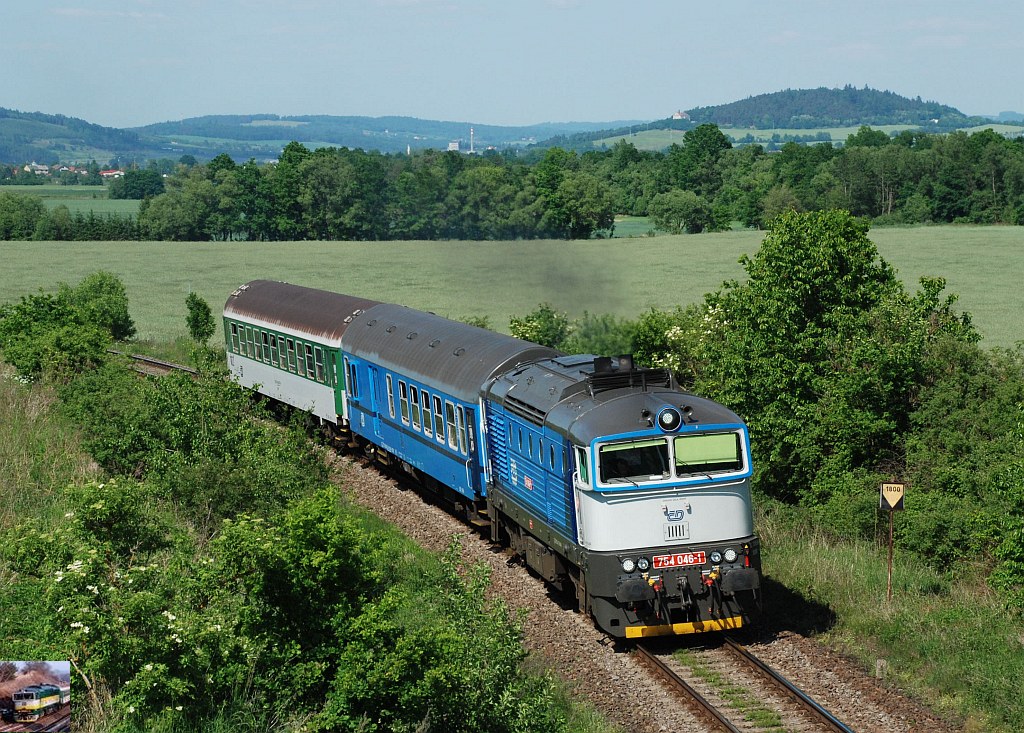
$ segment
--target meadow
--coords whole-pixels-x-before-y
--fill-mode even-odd
[[[697,302],[728,280],[746,277],[738,258],[756,253],[764,232],[747,230],[722,233],[577,241],[453,242],[261,242],[182,243],[170,242],[2,242],[4,265],[0,270],[0,304],[40,290],[53,290],[58,282],[76,283],[89,273],[102,269],[116,273],[124,281],[140,338],[168,340],[185,333],[185,299],[192,290],[205,299],[217,315],[231,290],[252,279],[268,278],[403,304],[453,318],[486,317],[494,330],[507,331],[510,316],[527,314],[543,301],[574,318],[586,312],[634,318],[650,308],[668,309]],[[871,230],[869,236],[912,291],[922,275],[946,277],[947,293],[959,294],[958,308],[970,312],[988,347],[1011,347],[1024,336],[1024,227],[943,226]],[[644,222],[628,223],[638,233],[649,228]]]
[[[45,184],[40,186],[7,189],[19,193],[40,196],[50,211],[60,205],[66,206],[72,214],[80,213],[87,214],[91,211],[100,216],[111,214],[122,216],[138,216],[140,201],[127,199],[109,199],[106,186]]]

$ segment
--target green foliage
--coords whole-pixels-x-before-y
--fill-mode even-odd
[[[697,194],[687,190],[674,189],[654,197],[650,205],[650,216],[656,227],[672,234],[680,234],[684,232],[693,234],[714,228],[714,218],[710,205]]]
[[[0,307],[0,347],[6,360],[26,376],[37,377],[48,369],[63,380],[82,370],[104,362],[111,340],[129,338],[135,333],[134,323],[129,315],[124,287],[118,277],[108,272],[98,272],[84,278],[75,288],[62,283],[55,295],[39,294],[21,298],[19,303]]]
[[[151,168],[144,170],[127,170],[123,176],[112,181],[108,189],[108,196],[113,199],[143,199],[163,193],[165,189],[164,181],[159,171]]]
[[[538,344],[555,348],[560,348],[571,332],[571,325],[566,314],[556,312],[548,303],[542,303],[532,312],[522,317],[511,317],[510,322],[510,333],[515,337]]]
[[[205,344],[214,333],[216,326],[209,306],[205,300],[195,292],[190,292],[186,299],[186,306],[187,310],[186,323],[190,336],[199,344]]]
[[[583,316],[572,323],[569,335],[565,338],[560,348],[569,353],[588,353],[609,356],[632,354],[636,323],[629,319],[621,319],[611,315],[594,315],[584,310]]]
[[[526,653],[521,644],[521,621],[513,621],[504,605],[485,602],[488,573],[481,567],[461,568],[458,562],[458,544],[452,543],[435,577],[426,578],[421,586],[433,589],[429,594],[418,594],[413,604],[403,591],[389,589],[349,625],[350,639],[338,662],[338,672],[323,712],[314,720],[313,730],[390,731],[416,731],[425,728],[453,731],[556,731],[565,729],[565,715],[550,703],[553,687],[550,678],[525,675],[520,670]]]
[[[5,191],[0,191],[0,240],[27,240],[32,238],[39,224],[46,216],[46,208],[39,196],[33,196]]]

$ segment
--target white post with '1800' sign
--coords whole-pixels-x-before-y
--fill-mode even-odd
[[[892,594],[893,535],[893,513],[904,509],[904,503],[905,483],[881,483],[880,494],[880,509],[889,511],[889,537],[888,562],[887,601],[891,602]]]

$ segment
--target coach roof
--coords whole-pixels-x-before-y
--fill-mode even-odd
[[[493,376],[518,365],[559,355],[558,351],[523,340],[399,305],[381,304],[369,308],[357,316],[342,338],[343,351],[424,383],[437,387],[466,402],[476,402],[479,398],[482,386]]]
[[[310,334],[330,342],[338,342],[354,316],[367,308],[377,305],[377,301],[269,280],[255,280],[241,286],[230,295],[224,307],[224,317],[242,320],[257,320],[263,323]]]

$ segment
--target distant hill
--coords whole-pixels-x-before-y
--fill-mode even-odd
[[[327,146],[357,148],[391,153],[423,148],[444,149],[456,141],[462,151],[475,150],[558,146],[580,150],[593,150],[596,141],[653,130],[685,131],[705,122],[725,128],[796,129],[902,125],[939,133],[991,123],[992,117],[968,116],[950,106],[903,97],[892,92],[847,86],[841,89],[788,90],[755,96],[729,104],[694,108],[662,120],[638,121],[544,123],[526,126],[501,126],[462,122],[425,120],[411,117],[311,116],[282,116],[271,114],[204,116],[128,129],[101,127],[73,117],[0,109],[0,162],[15,163],[35,161],[41,163],[98,161],[101,165],[190,155],[206,161],[224,152],[240,163],[252,158],[261,162],[276,158],[285,144],[295,140],[311,148]],[[997,118],[1006,122],[1020,117],[1018,113],[1003,112]]]
[[[461,122],[441,122],[407,117],[281,116],[270,114],[199,117],[129,129],[108,128],[66,116],[22,112],[0,108],[0,162],[14,163],[34,161],[44,163],[97,161],[101,164],[163,158],[177,159],[187,154],[206,161],[224,152],[241,163],[253,157],[261,162],[276,158],[286,143],[296,140],[310,147],[350,147],[390,153],[422,148],[447,149],[450,143],[458,142],[461,150],[495,148],[524,147],[545,138],[630,124],[626,121],[547,123],[525,126],[500,126]]]
[[[867,87],[860,89],[848,85],[841,89],[820,88],[782,91],[754,96],[728,104],[686,110],[694,124],[713,123],[723,127],[751,127],[760,129],[783,128],[807,129],[833,127],[899,125],[913,125],[932,130],[948,131],[980,124],[985,118],[967,116],[955,108],[930,101],[922,101],[920,97],[912,99],[887,91],[874,90]]]
[[[989,117],[969,116],[950,106],[903,97],[892,92],[847,86],[840,89],[825,88],[783,91],[759,95],[724,105],[692,108],[672,117],[643,124],[643,131],[666,130],[687,130],[705,123],[715,124],[724,129],[807,129],[857,127],[864,125],[875,127],[894,125],[907,126],[931,132],[948,132],[958,129],[976,127],[992,121]],[[560,145],[575,150],[593,149],[594,142],[638,133],[638,127],[622,127],[593,133],[584,132],[543,141],[540,146]]]

